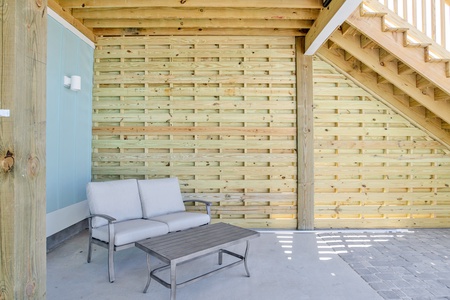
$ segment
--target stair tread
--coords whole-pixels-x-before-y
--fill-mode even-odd
[[[426,60],[426,62],[450,62],[450,58],[437,58],[427,57]]]
[[[364,10],[361,12],[361,16],[370,17],[382,17],[388,14],[384,12],[375,12]]]
[[[411,42],[405,42],[404,45],[405,47],[416,48],[425,48],[431,45],[430,43]]]
[[[385,26],[383,30],[385,31],[392,32],[406,32],[410,29],[406,27],[391,27]]]

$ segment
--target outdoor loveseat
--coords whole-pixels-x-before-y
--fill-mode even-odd
[[[210,202],[199,200],[189,200],[183,201],[177,177],[160,179],[140,180],[132,179],[101,182],[91,182],[87,184],[87,197],[90,211],[89,222],[89,244],[87,262],[91,262],[92,250],[92,244],[96,244],[108,249],[108,265],[109,281],[113,283],[115,279],[114,268],[114,251],[120,250],[133,246],[135,242],[154,237],[207,224],[210,222]],[[191,212],[186,211],[184,202],[200,202],[205,204],[207,214]]]

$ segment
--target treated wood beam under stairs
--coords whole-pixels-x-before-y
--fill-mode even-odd
[[[316,20],[306,36],[305,45],[305,55],[314,55],[317,50],[321,47],[332,33],[346,20],[350,13],[354,11],[360,4],[363,0],[344,1],[346,0],[333,0],[326,8],[322,9]]]

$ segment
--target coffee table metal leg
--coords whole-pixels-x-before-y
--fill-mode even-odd
[[[148,279],[145,287],[143,293],[146,293],[150,284],[151,280],[151,271],[150,258],[150,254],[147,254],[147,261],[148,275]]]
[[[219,250],[218,257],[218,264],[221,265],[222,265],[223,255],[223,250],[221,250],[223,249]]]
[[[247,274],[248,277],[250,277],[250,275],[247,264],[247,257],[249,249],[249,242],[247,239],[246,244],[246,248],[244,256],[244,264]]]
[[[171,262],[170,266],[170,270],[171,288],[171,294],[170,298],[171,300],[175,300],[176,298],[176,285],[177,287],[176,280],[176,263],[172,262]]]

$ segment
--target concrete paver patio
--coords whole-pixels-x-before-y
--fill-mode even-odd
[[[262,236],[251,241],[248,265],[251,273],[251,278],[245,276],[244,266],[231,269],[201,280],[177,290],[177,299],[253,299],[257,300],[274,299],[408,299],[450,299],[450,229],[425,230],[372,231],[260,231]],[[116,281],[110,284],[107,279],[107,250],[95,247],[91,264],[86,263],[87,232],[84,231],[47,254],[47,299],[169,299],[169,290],[152,280],[147,294],[142,294],[147,278],[146,256],[144,252],[134,247],[116,253]],[[180,268],[181,276],[204,270],[217,264],[217,256],[209,256],[200,260],[188,263]],[[237,245],[232,250],[244,252],[244,245]],[[152,262],[153,266],[161,266],[160,262],[155,258]]]
[[[338,232],[317,234],[327,245],[333,249],[374,289],[385,299],[450,299],[450,229],[415,229],[411,230],[386,232],[379,231],[367,232]]]

